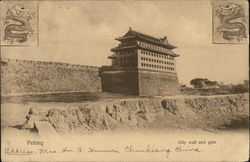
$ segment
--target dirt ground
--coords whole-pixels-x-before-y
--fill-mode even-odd
[[[74,108],[86,104],[91,105],[93,101],[78,102],[27,102],[24,103],[20,102],[14,103],[6,102],[1,104],[1,111],[2,151],[2,157],[9,161],[27,161],[39,159],[42,161],[84,161],[96,161],[100,160],[111,161],[119,161],[123,160],[130,161],[148,161],[152,160],[165,161],[193,160],[204,161],[210,160],[223,161],[244,161],[248,158],[249,150],[249,133],[247,127],[230,127],[230,129],[207,129],[176,127],[170,127],[157,129],[134,127],[128,130],[123,128],[112,130],[106,130],[81,134],[67,134],[63,135],[55,134],[47,135],[46,131],[40,135],[35,131],[19,129],[26,121],[26,117],[32,107],[52,107],[57,110],[65,107]],[[6,152],[6,148],[20,148],[24,149],[39,150],[31,156],[9,156]],[[149,149],[158,149],[167,148],[171,150],[171,153],[162,152],[154,153],[137,152],[136,150],[146,150]],[[31,145],[27,144],[27,140],[39,141],[43,141],[45,146]],[[56,153],[38,153],[41,149],[56,150]],[[112,99],[107,99],[98,102],[102,105],[113,103]],[[126,99],[127,104],[132,104],[139,99]],[[168,119],[161,119],[167,121],[167,124],[176,122],[174,121],[169,122],[171,115],[167,115]],[[124,98],[122,99],[117,99],[115,105],[120,102],[124,104]],[[62,153],[60,152],[66,148],[73,151],[73,153],[70,151]],[[185,119],[175,125],[186,124]],[[82,154],[76,151],[80,148],[85,150]],[[116,149],[120,153],[109,152],[111,149]],[[189,151],[198,147],[199,152]],[[166,98],[156,98],[157,102]],[[150,103],[154,107],[158,106],[154,103]],[[90,153],[93,148],[97,151]],[[164,114],[171,113],[164,110]],[[186,112],[180,109],[181,114]],[[169,97],[166,99],[172,99],[175,97]],[[196,96],[189,96],[190,99]],[[182,147],[181,151],[177,148]],[[155,123],[152,125],[157,126]],[[193,144],[187,142],[193,142]]]

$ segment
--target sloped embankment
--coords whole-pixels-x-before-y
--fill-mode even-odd
[[[248,124],[249,104],[248,94],[237,94],[239,95],[216,96],[197,97],[177,98],[164,98],[142,99],[127,99],[86,103],[76,106],[66,107],[68,106],[36,107],[31,108],[27,116],[27,120],[22,128],[25,129],[36,128],[39,123],[45,123],[55,129],[60,134],[83,133],[98,131],[120,129],[140,128],[155,129],[184,129],[188,128],[213,129],[218,129],[231,127],[235,124]]]

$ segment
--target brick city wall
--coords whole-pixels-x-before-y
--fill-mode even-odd
[[[63,92],[70,92],[74,91],[81,92],[101,92],[101,80],[99,76],[99,68],[94,66],[76,65],[69,64],[65,63],[49,62],[35,61],[22,60],[8,59],[1,59],[1,94],[17,94],[40,93]]]
[[[172,74],[156,72],[145,70],[139,70],[139,94],[140,96],[163,95],[173,95],[180,94],[180,89],[177,76]]]
[[[162,72],[158,72],[147,70],[125,70],[121,71],[106,71],[101,73],[102,91],[105,92],[109,92],[125,94],[144,96],[165,95],[173,95],[180,94],[180,89],[177,76],[175,74],[171,74]]]
[[[100,72],[98,67],[82,65],[74,65],[65,63],[49,62],[21,60],[8,59],[1,59],[1,94],[18,94],[41,93],[71,92],[108,92],[143,96],[156,95],[174,95],[179,93],[179,87],[177,75],[168,75],[167,73],[155,72],[147,70],[136,70],[116,70],[118,71],[106,70]]]
[[[125,71],[105,71],[101,73],[101,77],[102,89],[103,92],[110,92],[123,94],[138,95],[139,95],[138,84],[138,72],[135,70],[127,70]]]

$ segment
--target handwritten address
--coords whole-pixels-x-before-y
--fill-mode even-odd
[[[19,148],[5,148],[3,152],[7,155],[25,155],[27,156],[35,154],[45,155],[48,154],[55,154],[76,153],[86,153],[90,154],[97,153],[111,153],[115,154],[126,153],[165,153],[167,158],[168,158],[171,153],[171,152],[175,152],[179,153],[184,152],[194,152],[199,153],[204,151],[198,146],[203,145],[215,145],[217,141],[205,141],[207,140],[199,141],[195,140],[191,141],[179,140],[175,143],[178,144],[174,147],[168,148],[170,147],[162,147],[156,146],[149,144],[147,144],[144,146],[133,145],[131,144],[118,149],[116,148],[100,148],[95,146],[87,147],[78,147],[74,148],[64,147],[54,149],[48,148],[47,148],[43,145],[40,144],[44,142],[39,142],[33,143],[29,141],[28,140],[27,145],[36,144],[37,144],[44,147],[25,149]]]

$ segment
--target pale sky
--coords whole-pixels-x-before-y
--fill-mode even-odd
[[[130,26],[135,30],[144,33],[157,37],[163,36],[167,36],[170,43],[178,47],[173,51],[180,55],[177,59],[177,72],[180,83],[187,83],[192,79],[196,77],[205,77],[211,80],[222,81],[226,83],[238,83],[248,78],[248,44],[212,44],[212,9],[210,1],[201,0],[191,1],[178,1],[170,0],[168,1],[120,1],[116,2],[112,1],[92,1],[78,1],[68,2],[70,1],[54,2],[50,1],[40,2],[39,27],[39,46],[29,47],[1,47],[1,57],[31,60],[50,61],[99,66],[106,65],[110,65],[110,60],[106,57],[112,54],[110,49],[118,45],[118,41],[113,38],[124,35],[128,30]]]

